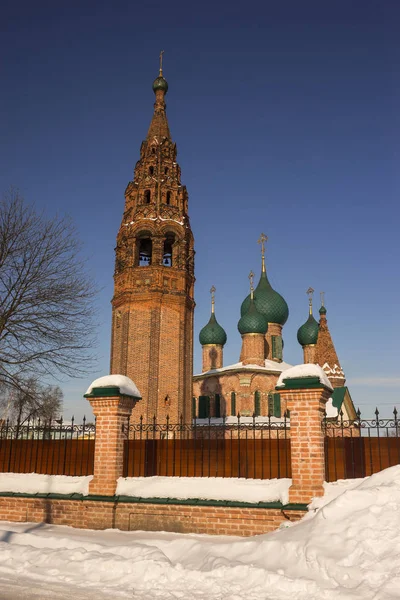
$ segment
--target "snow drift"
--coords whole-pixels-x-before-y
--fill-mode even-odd
[[[77,530],[62,526],[0,523],[0,579],[6,585],[26,586],[21,597],[32,598],[32,590],[42,589],[40,598],[51,597],[52,589],[58,589],[56,598],[98,598],[106,596],[139,600],[170,599],[260,600],[361,599],[387,600],[400,598],[400,466],[395,466],[363,480],[348,482],[346,487],[339,485],[330,488],[330,494],[314,501],[309,514],[300,522],[276,532],[251,538],[218,537],[161,533],[107,531],[101,532]],[[61,595],[62,583],[66,596]]]

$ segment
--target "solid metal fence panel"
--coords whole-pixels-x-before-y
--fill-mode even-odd
[[[362,419],[359,410],[357,414],[357,418],[353,420],[344,420],[343,412],[340,413],[338,419],[334,420],[325,418],[323,425],[325,433],[325,453],[326,481],[335,481],[341,479],[364,477],[373,474],[393,465],[400,464],[400,434],[396,407],[393,412],[393,417],[388,419],[381,419],[377,408],[374,419]]]
[[[29,420],[23,424],[13,424],[8,420],[0,424],[0,472],[27,473],[36,473],[54,475],[88,475],[93,474],[94,462],[95,424],[88,424],[84,418],[82,424],[76,424],[73,418],[70,423],[65,423],[62,419],[55,421],[45,422]]]
[[[185,424],[181,417],[178,423],[171,423],[169,418],[165,423],[157,423],[155,418],[149,423],[144,423],[142,417],[138,423],[129,422],[124,431],[126,438],[124,450],[124,476],[129,477],[145,476],[218,477],[252,478],[265,479],[291,476],[289,421],[286,416],[281,420],[271,418],[259,419],[255,417],[245,419],[240,417],[196,419],[191,424]]]

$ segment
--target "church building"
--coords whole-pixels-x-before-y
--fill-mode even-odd
[[[272,288],[266,273],[264,244],[267,238],[263,233],[259,241],[262,247],[261,258],[261,275],[257,288],[253,289],[254,273],[250,273],[250,292],[241,305],[238,327],[242,340],[239,362],[232,365],[223,365],[223,348],[227,341],[227,334],[215,317],[215,287],[211,288],[212,301],[210,320],[200,332],[199,339],[202,349],[202,373],[194,375],[193,394],[193,414],[198,418],[213,418],[222,416],[261,417],[269,416],[280,419],[285,415],[286,407],[275,389],[280,374],[293,366],[283,361],[283,348],[282,331],[289,314],[288,306],[284,298]],[[332,339],[327,322],[323,296],[318,323],[313,315],[312,302],[313,289],[309,287],[309,315],[307,321],[298,329],[297,338],[303,349],[303,363],[312,363],[320,365],[327,375],[334,390],[327,407],[327,416],[335,419],[342,410],[344,420],[356,418],[356,413]]]
[[[212,418],[227,415],[282,417],[286,409],[275,389],[279,375],[291,366],[284,362],[282,331],[290,313],[286,301],[269,283],[265,261],[265,235],[261,234],[261,274],[257,287],[253,289],[254,273],[250,273],[250,292],[241,305],[238,327],[242,340],[239,362],[232,365],[223,365],[223,350],[228,335],[217,321],[215,310],[215,287],[211,289],[211,318],[199,334],[202,347],[202,373],[193,376],[194,258],[194,241],[188,213],[188,193],[181,181],[181,171],[177,161],[177,148],[171,137],[166,112],[165,97],[169,86],[163,75],[161,52],[159,74],[153,83],[155,98],[154,111],[146,139],[142,142],[133,177],[125,191],[125,205],[115,251],[114,292],[112,304],[111,374],[123,374],[134,380],[143,397],[133,410],[132,420],[163,423],[169,416],[170,423],[189,422],[194,418]],[[355,418],[355,412],[327,324],[325,306],[321,305],[319,323],[313,318],[311,295],[309,316],[298,332],[298,340],[303,348],[305,363],[318,363],[325,371],[335,389],[331,400],[332,416],[342,409],[346,417]]]

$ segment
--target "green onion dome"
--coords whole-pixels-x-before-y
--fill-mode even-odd
[[[315,319],[311,313],[306,322],[298,329],[297,336],[298,341],[300,345],[305,346],[317,343],[319,327],[318,323]]]
[[[205,345],[212,344],[224,346],[227,340],[227,336],[225,331],[218,323],[215,317],[214,311],[213,313],[212,311],[210,319],[206,326],[201,329],[199,336],[199,340],[201,345]]]
[[[260,334],[265,334],[268,329],[268,319],[261,313],[257,310],[256,305],[254,299],[250,298],[249,306],[247,311],[240,319],[238,323],[238,329],[241,334],[255,333]]]
[[[321,306],[319,310],[319,314],[322,315],[326,315],[327,311],[325,307],[326,306]]]
[[[265,272],[263,271],[259,282],[254,292],[254,299],[257,310],[267,318],[267,322],[284,325],[288,319],[289,311],[287,303],[281,295],[273,289],[269,281]],[[243,302],[241,308],[241,315],[244,316],[248,311],[250,303],[250,295],[248,295]]]
[[[154,92],[158,90],[163,90],[165,94],[167,93],[168,89],[168,84],[165,78],[161,75],[154,80],[152,87]]]

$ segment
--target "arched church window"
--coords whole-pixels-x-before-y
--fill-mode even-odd
[[[146,204],[150,204],[151,198],[151,191],[149,190],[145,190],[144,195],[145,202]]]
[[[169,170],[168,167],[165,167],[164,171],[165,175],[167,175]]]
[[[153,146],[151,153],[154,154],[156,153],[156,151],[154,147]]]
[[[166,195],[166,204],[169,205],[170,205],[171,201],[171,191],[168,191]]]
[[[152,261],[152,241],[150,237],[143,237],[138,240],[138,266],[150,266]]]
[[[256,417],[261,415],[261,395],[259,391],[255,391],[254,394],[254,413]]]
[[[172,233],[168,233],[164,241],[163,255],[163,259],[162,264],[167,267],[172,267],[173,265],[173,245],[175,241],[175,235]]]
[[[149,174],[152,175],[154,174],[154,168],[155,167],[151,166],[149,168]]]

